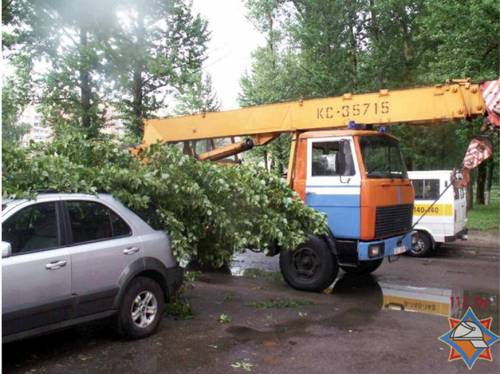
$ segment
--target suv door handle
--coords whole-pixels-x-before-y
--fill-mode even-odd
[[[66,266],[67,262],[68,261],[62,260],[58,261],[54,261],[49,263],[45,265],[45,268],[48,270],[56,270],[61,268],[62,267]]]
[[[131,248],[127,248],[123,250],[123,254],[128,255],[136,253],[140,250],[139,249],[138,247],[129,247]]]

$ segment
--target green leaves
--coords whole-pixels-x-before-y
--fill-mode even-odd
[[[26,150],[4,145],[3,150],[3,185],[4,197],[16,197],[31,196],[37,191],[50,189],[65,192],[109,192],[142,217],[154,228],[167,231],[170,235],[175,254],[180,259],[196,258],[201,263],[218,266],[230,260],[233,253],[250,248],[266,249],[273,245],[294,249],[311,233],[326,233],[325,217],[304,205],[294,192],[288,188],[282,179],[258,167],[246,166],[226,166],[210,162],[199,162],[192,158],[183,155],[174,147],[156,144],[145,151],[140,160],[133,157],[127,151],[106,140],[88,140],[73,132],[55,139],[51,144],[32,146]]]
[[[245,106],[316,97],[336,96],[348,92],[356,93],[440,83],[448,79],[470,77],[475,81],[497,79],[499,60],[500,2],[493,0],[394,0],[326,1],[310,0],[292,1],[253,0],[246,3],[250,18],[256,24],[268,43],[254,51],[251,70],[241,78],[240,105]],[[398,126],[390,129],[401,141],[403,153],[410,169],[434,169],[459,167],[470,137],[479,130],[480,124],[464,124],[435,127]],[[254,149],[248,153],[260,162],[270,160],[270,169],[279,173],[286,163],[288,146],[281,146],[279,142],[285,143],[288,139],[283,137],[265,146]]]

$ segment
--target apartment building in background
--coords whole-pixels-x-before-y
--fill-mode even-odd
[[[43,120],[42,115],[37,111],[37,107],[34,105],[30,105],[23,112],[19,119],[19,125],[27,125],[28,129],[26,133],[21,140],[21,145],[24,146],[28,145],[30,141],[39,142],[49,141],[53,135],[53,130],[49,124]],[[107,109],[105,113],[105,123],[102,129],[101,128],[102,133],[109,135],[114,138],[117,139],[121,138],[125,133],[125,128],[123,122],[112,109]]]
[[[43,142],[51,139],[53,132],[51,128],[48,124],[44,122],[41,115],[37,110],[36,106],[31,105],[26,108],[18,120],[21,125],[28,125],[28,131],[23,137],[21,141],[21,145],[28,145],[30,141],[39,142]]]

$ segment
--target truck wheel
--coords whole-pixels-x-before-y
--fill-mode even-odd
[[[130,284],[122,300],[118,314],[116,318],[116,330],[122,337],[130,339],[138,339],[146,337],[154,333],[159,326],[163,315],[165,299],[161,288],[157,282],[150,278],[144,277],[136,277]]]
[[[347,273],[354,274],[367,274],[371,273],[377,269],[379,268],[383,261],[383,257],[381,259],[369,261],[361,261],[356,267],[344,266],[340,266],[342,270],[343,270]]]
[[[412,243],[412,248],[406,253],[409,255],[415,257],[423,257],[428,256],[433,248],[432,241],[429,235],[422,231],[418,231],[418,234],[415,239]]]
[[[283,249],[280,253],[280,267],[283,277],[290,286],[298,290],[318,292],[328,287],[335,279],[338,273],[338,265],[336,259],[323,240],[312,235],[308,240],[293,251]]]

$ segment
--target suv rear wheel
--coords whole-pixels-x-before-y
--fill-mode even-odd
[[[165,299],[161,288],[157,282],[150,278],[144,277],[137,277],[132,280],[122,300],[117,318],[117,331],[123,337],[131,339],[138,339],[146,337],[154,333],[158,328],[163,316]]]

